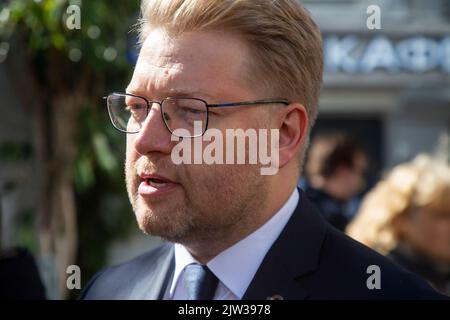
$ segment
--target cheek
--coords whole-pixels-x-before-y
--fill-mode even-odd
[[[356,173],[354,173],[353,176],[353,184],[355,189],[359,189],[360,188],[362,184],[363,178],[362,176]]]
[[[247,165],[229,165],[225,164],[207,165],[190,165],[184,166],[184,185],[187,186],[186,191],[190,193],[193,197],[200,198],[205,198],[209,202],[213,199],[217,199],[226,198],[236,193],[236,190],[240,190],[244,185],[254,179],[252,172],[253,170]],[[259,175],[259,168],[257,172]]]
[[[442,221],[429,221],[426,226],[422,227],[425,229],[423,233],[422,240],[427,251],[434,257],[440,260],[443,259],[450,261],[450,230],[449,226],[442,223]]]
[[[137,159],[138,161],[139,155],[134,148],[133,143],[134,139],[127,137],[126,149],[125,160],[125,169],[126,179],[128,184],[133,183],[133,181],[135,174],[135,169],[134,169]]]
[[[353,194],[358,192],[360,188],[360,181],[359,176],[355,174],[352,172],[348,171],[345,175],[345,173],[341,176],[343,181],[345,182],[345,187],[348,192],[352,194],[351,196],[353,196]]]
[[[446,221],[441,220],[437,220],[432,223],[431,223],[429,228],[430,230],[430,236],[434,236],[435,240],[443,245],[445,245],[450,246],[450,223]]]
[[[417,237],[421,242],[425,244],[430,248],[442,245],[442,244],[446,237],[448,239],[449,234],[446,231],[447,228],[443,227],[439,222],[428,218],[424,218],[426,219],[421,219],[415,223],[413,230]]]
[[[135,135],[128,134],[127,136],[126,145],[126,159],[127,163],[130,162],[135,162],[136,160],[139,156],[134,145],[135,145],[135,139],[136,139]]]
[[[204,164],[198,165],[193,164],[191,165],[185,165],[181,168],[180,168],[184,178],[183,184],[189,186],[187,191],[188,191],[198,197],[205,193],[215,192],[216,189],[221,187],[225,183],[224,179],[227,175],[224,172],[223,166],[217,165],[208,165]]]
[[[127,157],[134,148],[133,147],[135,138],[131,134],[127,134],[126,141],[126,151]]]

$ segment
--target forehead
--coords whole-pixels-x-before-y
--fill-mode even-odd
[[[161,97],[182,92],[191,93],[202,93],[206,96],[217,97],[245,94],[247,90],[244,85],[243,75],[248,55],[248,49],[244,42],[236,36],[229,34],[222,34],[217,31],[197,31],[185,33],[176,37],[171,37],[163,29],[154,29],[148,36],[142,46],[132,79],[128,87],[128,91],[154,97]]]

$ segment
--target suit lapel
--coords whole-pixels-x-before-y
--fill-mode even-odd
[[[246,301],[247,299],[258,300],[272,298],[270,297],[289,299],[305,299],[309,293],[296,279],[315,270],[318,266],[321,247],[326,234],[326,224],[320,214],[310,202],[303,191],[299,190],[300,196],[300,200],[298,205],[290,219],[280,235],[266,255],[263,261],[243,297]]]
[[[174,269],[175,262],[174,261],[174,250],[172,244],[168,244],[166,249],[157,259],[150,261],[152,263],[141,270],[142,274],[139,283],[136,284],[129,295],[129,299],[136,300],[153,300],[162,299],[162,295],[165,291],[170,277]]]

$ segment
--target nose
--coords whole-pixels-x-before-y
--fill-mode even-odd
[[[134,137],[130,137],[131,141],[128,142],[133,144],[136,151],[142,155],[146,155],[156,152],[169,155],[175,143],[171,141],[171,134],[164,124],[161,114],[161,106],[155,102],[150,107],[149,112],[139,132]]]

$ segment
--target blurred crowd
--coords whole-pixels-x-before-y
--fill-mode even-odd
[[[399,164],[387,172],[372,187],[366,184],[367,170],[370,165],[370,160],[361,144],[352,137],[341,132],[330,132],[317,135],[311,142],[303,179],[299,184],[316,204],[328,222],[358,241],[388,257],[404,268],[423,277],[436,289],[445,294],[450,295],[450,170],[448,137],[443,137],[436,152],[432,154],[419,154],[411,161]]]

